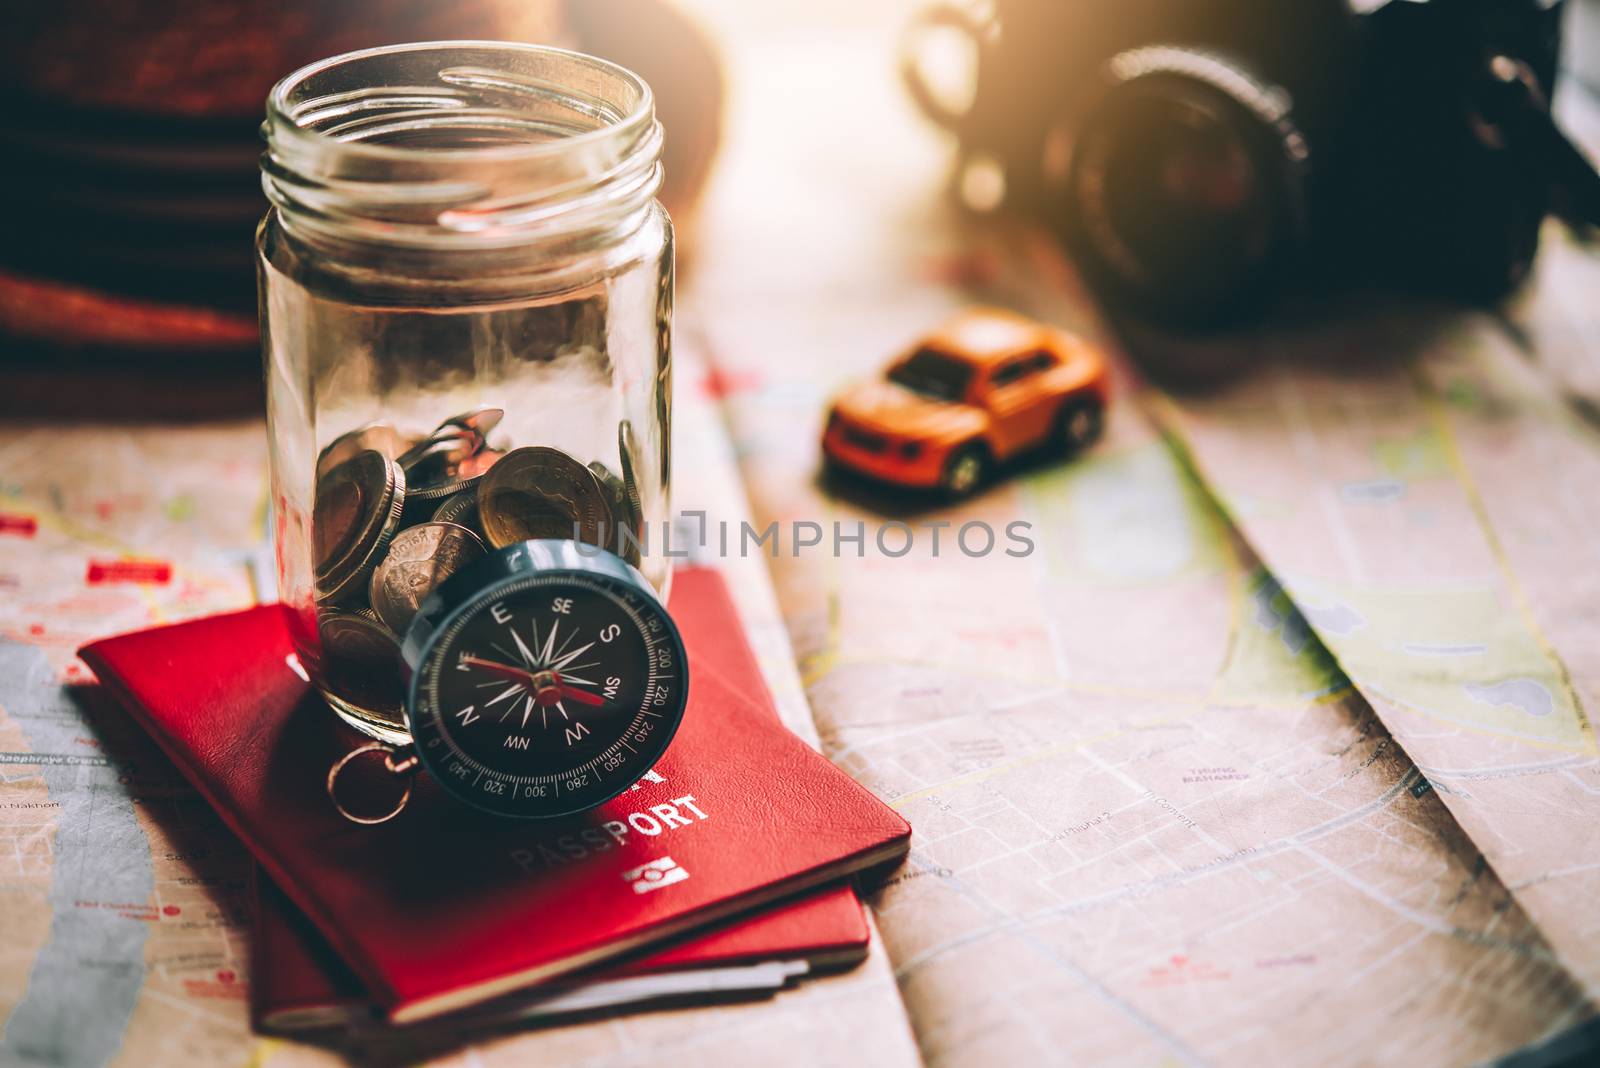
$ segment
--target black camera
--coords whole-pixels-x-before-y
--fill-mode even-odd
[[[922,24],[960,27],[977,46],[977,73],[970,106],[958,113],[937,100],[909,59],[907,81],[926,109],[958,133],[967,161],[1003,174],[1006,202],[1049,220],[1092,282],[1112,302],[1147,318],[1183,322],[1237,318],[1287,286],[1385,285],[1486,302],[1503,295],[1525,276],[1536,252],[1541,223],[1553,211],[1591,223],[1600,220],[1600,177],[1554,124],[1548,104],[1558,70],[1561,0],[997,0],[985,19],[948,6],[929,12]]]

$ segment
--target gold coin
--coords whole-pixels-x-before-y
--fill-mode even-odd
[[[320,602],[335,602],[360,589],[364,579],[399,526],[405,495],[404,474],[398,464],[370,448],[333,468],[318,481],[313,509],[313,548],[316,559],[315,578]]]
[[[464,527],[444,522],[427,522],[402,530],[391,540],[386,555],[373,571],[369,587],[371,609],[381,622],[396,634],[403,634],[426,597],[445,580],[484,554],[486,548],[476,534]]]
[[[492,547],[498,548],[533,538],[573,539],[602,547],[610,515],[603,492],[591,471],[562,451],[542,446],[516,448],[497,461],[478,484],[478,507],[480,523]]]
[[[403,723],[404,673],[398,640],[371,611],[362,610],[353,612],[323,611],[319,619],[322,676],[329,689],[343,700],[381,720]]]

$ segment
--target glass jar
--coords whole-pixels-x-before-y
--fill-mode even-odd
[[[298,655],[314,683],[346,721],[382,742],[406,742],[398,640],[428,590],[481,554],[526,537],[564,537],[616,551],[665,597],[671,559],[647,536],[668,518],[672,229],[659,201],[661,137],[650,90],[637,75],[598,59],[558,49],[505,43],[453,42],[394,46],[338,56],[299,70],[275,87],[268,99],[262,181],[272,205],[256,234],[279,594],[289,611]]]

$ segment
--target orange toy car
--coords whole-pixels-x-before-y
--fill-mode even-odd
[[[1004,310],[974,307],[959,314],[889,367],[883,379],[856,384],[837,398],[830,409],[822,441],[826,461],[889,483],[940,489],[957,498],[973,492],[1004,461],[1049,444],[1074,453],[1094,441],[1101,432],[1108,393],[1105,359],[1095,347],[1072,335]]]

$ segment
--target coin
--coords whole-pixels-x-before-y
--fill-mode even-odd
[[[360,452],[371,449],[389,458],[398,456],[409,447],[410,441],[388,423],[374,422],[338,436],[319,454],[316,469],[316,477],[320,479],[335,467],[353,458]]]
[[[461,462],[474,453],[481,444],[481,439],[475,439],[471,433],[457,428],[437,430],[413,444],[395,459],[410,474],[424,469],[449,467]]]
[[[335,602],[357,589],[398,527],[405,498],[405,476],[399,465],[376,450],[367,449],[335,467],[318,481],[313,510],[313,544],[316,560],[315,577],[320,602]]]
[[[404,675],[398,640],[370,610],[348,611],[325,611],[319,620],[319,632],[322,649],[322,673],[329,689],[342,700],[378,719],[403,723]]]
[[[436,501],[457,494],[474,486],[492,466],[507,454],[496,450],[484,450],[454,462],[436,462],[426,457],[408,473],[408,505],[414,501]]]
[[[465,478],[475,478],[486,474],[490,469],[507,455],[507,451],[492,449],[483,449],[459,464],[459,474]]]
[[[456,464],[481,451],[484,447],[487,435],[500,423],[505,414],[502,408],[482,407],[450,417],[442,422],[428,435],[410,447],[398,458],[409,474],[412,468],[423,462],[442,459],[447,464]]]
[[[476,487],[448,498],[434,511],[431,517],[433,521],[451,523],[465,527],[475,533],[480,532]]]
[[[481,449],[484,440],[493,429],[498,426],[505,414],[503,409],[485,406],[446,419],[439,425],[441,430],[452,427],[463,429],[476,436],[478,444],[476,448]]]
[[[622,480],[601,461],[593,461],[587,467],[605,492],[607,501],[620,522],[625,518],[627,507],[627,494]]]
[[[605,494],[611,517],[606,533],[605,547],[635,566],[639,560],[640,546],[638,541],[639,529],[634,519],[625,482],[598,460],[588,465]]]
[[[478,484],[479,519],[490,543],[495,549],[531,538],[573,539],[602,546],[609,513],[605,497],[593,474],[576,460],[562,451],[542,445],[515,449],[497,461]]]
[[[391,541],[386,555],[373,571],[369,588],[371,608],[381,622],[396,634],[403,634],[423,601],[443,581],[485,553],[485,547],[476,534],[464,527],[444,522],[427,522],[402,530]]]
[[[354,458],[335,467],[318,482],[314,503],[314,522],[313,539],[317,571],[322,574],[350,554],[362,536],[367,520],[391,489],[389,464],[374,450],[365,450]]]
[[[636,530],[642,530],[644,521],[641,498],[633,464],[635,445],[631,422],[625,419],[620,422],[618,429],[618,445],[620,466],[632,522]]]

